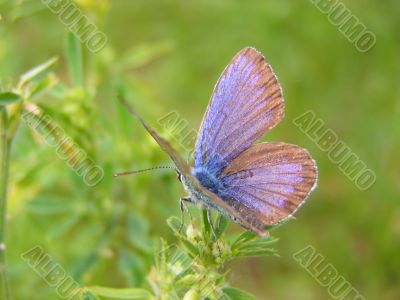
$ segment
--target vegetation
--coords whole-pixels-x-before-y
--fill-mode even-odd
[[[376,35],[377,43],[370,51],[361,54],[310,1],[295,3],[291,1],[202,1],[198,2],[79,0],[73,2],[107,38],[106,47],[94,53],[83,39],[72,32],[63,19],[40,0],[0,0],[0,273],[2,277],[1,299],[64,299],[57,288],[56,279],[40,271],[43,264],[35,264],[37,246],[78,285],[77,296],[83,299],[170,299],[199,299],[206,294],[210,299],[224,296],[228,299],[289,299],[300,300],[329,299],[329,293],[293,258],[294,254],[310,244],[367,299],[399,300],[400,261],[397,248],[400,242],[398,150],[400,146],[398,64],[399,40],[395,38],[398,30],[398,2],[388,1],[383,6],[375,0],[345,4]],[[271,231],[273,237],[260,239],[218,216],[214,217],[219,237],[218,242],[210,231],[210,226],[197,207],[189,207],[192,217],[187,214],[184,228],[180,229],[179,197],[186,196],[173,171],[165,169],[113,179],[116,172],[171,164],[166,156],[117,100],[117,94],[124,94],[147,121],[171,141],[184,157],[189,156],[191,150],[158,121],[173,111],[193,129],[198,129],[214,84],[221,71],[236,52],[246,46],[254,46],[264,53],[280,80],[285,94],[286,118],[262,140],[290,142],[308,148],[319,165],[320,185],[294,219]],[[361,191],[292,121],[310,109],[330,127],[377,176],[377,181],[369,190]],[[91,185],[84,179],[92,166],[100,166],[103,172],[96,184]],[[73,148],[85,157],[81,160],[69,156]]]

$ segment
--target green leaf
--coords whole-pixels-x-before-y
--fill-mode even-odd
[[[226,229],[228,225],[228,219],[224,216],[220,214],[219,213],[217,220],[216,225],[217,223],[216,236],[217,234],[217,239],[219,239]]]
[[[46,6],[39,2],[33,1],[29,2],[21,1],[21,4],[15,7],[15,8],[11,15],[14,22],[19,19],[29,17],[47,9]]]
[[[264,249],[255,249],[241,250],[236,253],[236,257],[255,257],[260,256],[277,255],[277,251],[274,249],[270,248],[266,248]]]
[[[250,248],[261,247],[261,248],[269,246],[272,244],[276,243],[279,239],[277,238],[270,237],[266,238],[260,238],[257,240],[253,240],[243,243],[236,247],[239,249],[246,248]]]
[[[148,291],[143,289],[135,288],[131,288],[121,289],[102,287],[98,286],[95,286],[91,287],[87,287],[87,290],[98,296],[109,297],[109,298],[118,299],[150,299],[151,295],[152,294]]]
[[[168,225],[176,234],[181,235],[182,233],[183,227],[181,226],[181,222],[178,218],[174,217],[171,217],[167,219],[167,223]]]
[[[181,238],[180,241],[181,239],[182,244],[186,249],[192,256],[193,257],[197,257],[195,256],[199,255],[199,250],[194,246],[193,245],[193,244],[186,240]]]
[[[186,249],[188,251],[194,256],[198,255],[198,251],[196,247],[193,246],[186,238],[182,233],[184,229],[181,225],[181,221],[177,218],[175,217],[172,217],[168,218],[167,223],[172,230],[182,243],[183,245]]]
[[[128,286],[137,286],[141,285],[143,280],[143,276],[147,271],[143,257],[139,256],[136,252],[129,249],[120,249],[118,252],[118,269],[124,277]]]
[[[244,291],[238,289],[232,288],[225,288],[222,290],[226,297],[227,295],[228,299],[235,300],[255,300],[256,298],[252,295]]]
[[[58,58],[57,57],[53,57],[42,64],[28,71],[22,75],[20,81],[19,86],[22,87],[27,83],[34,80],[39,79],[43,77],[49,73],[56,64],[58,62]]]
[[[238,237],[232,245],[232,248],[239,247],[244,243],[256,238],[257,236],[253,233],[250,231],[245,231]]]
[[[203,235],[207,238],[209,238],[211,230],[211,226],[208,221],[207,212],[208,211],[204,209],[201,213],[202,213],[203,229]]]
[[[42,214],[50,214],[65,213],[71,211],[74,205],[67,199],[59,198],[49,195],[50,196],[39,196],[29,201],[26,205],[27,210],[33,213]]]
[[[80,295],[79,299],[82,300],[99,300],[99,298],[95,295],[89,291],[85,290],[87,291],[85,291]]]
[[[4,106],[18,101],[21,99],[21,96],[15,93],[11,92],[2,92],[4,93],[0,93],[0,106]]]
[[[41,80],[39,80],[29,87],[29,94],[27,97],[31,102],[33,98],[34,98],[43,93],[49,90],[57,84],[57,78],[54,76],[49,76],[51,75],[43,77]]]
[[[82,86],[82,54],[81,45],[79,41],[72,32],[69,32],[67,39],[66,50],[66,54],[68,61],[69,70],[73,86]]]
[[[77,282],[81,282],[84,275],[87,272],[97,264],[100,258],[99,255],[99,251],[98,247],[92,247],[89,253],[83,255],[75,260],[72,267],[72,276]]]
[[[168,248],[170,248],[165,240],[161,239],[160,238],[159,247],[160,248],[156,248],[157,250],[155,262],[156,269],[160,270],[161,268],[167,264],[167,254]]]

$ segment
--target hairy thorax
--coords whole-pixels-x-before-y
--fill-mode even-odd
[[[213,201],[198,188],[198,184],[193,181],[197,180],[203,188],[219,196],[220,196],[223,189],[222,185],[214,175],[201,168],[192,169],[193,178],[188,177],[182,175],[182,183],[186,192],[191,199],[191,201],[200,206],[206,208],[212,208],[216,209],[220,212],[220,208],[213,203]]]

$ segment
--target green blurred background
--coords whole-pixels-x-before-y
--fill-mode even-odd
[[[330,299],[326,288],[320,286],[291,256],[308,245],[315,247],[366,299],[400,300],[400,176],[399,75],[400,71],[399,2],[370,0],[343,3],[377,36],[376,46],[367,53],[360,53],[310,1],[159,1],[136,1],[78,0],[78,5],[108,37],[107,47],[94,55],[82,46],[82,72],[74,70],[66,48],[68,29],[39,1],[0,1],[0,76],[3,89],[15,85],[21,73],[57,55],[60,60],[54,71],[59,81],[52,91],[38,96],[35,101],[106,170],[104,180],[91,189],[56,155],[55,150],[42,142],[25,124],[21,124],[12,149],[7,245],[11,284],[15,299],[58,299],[56,293],[22,261],[21,254],[39,244],[81,284],[125,287],[146,286],[145,277],[152,263],[152,243],[160,237],[175,241],[165,222],[170,215],[179,215],[178,199],[184,192],[172,171],[164,170],[112,180],[113,172],[169,164],[168,159],[134,119],[130,117],[116,100],[116,92],[123,91],[135,107],[154,127],[163,132],[156,120],[174,110],[197,131],[213,87],[220,73],[236,52],[246,46],[254,46],[266,56],[280,80],[285,95],[286,117],[264,140],[295,143],[308,149],[317,162],[319,170],[319,185],[307,204],[298,212],[296,220],[287,223],[272,233],[281,239],[276,247],[281,256],[240,260],[230,265],[232,285],[254,293],[258,299],[277,299],[300,300]],[[313,110],[377,175],[376,183],[368,191],[361,191],[291,121],[307,110]],[[235,225],[231,225],[231,231],[242,231]],[[175,145],[183,155],[186,151]]]

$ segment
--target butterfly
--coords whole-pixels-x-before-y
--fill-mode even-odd
[[[256,49],[248,47],[237,53],[225,69],[217,82],[198,133],[194,154],[194,162],[191,166],[152,128],[122,99],[131,114],[137,118],[148,132],[172,160],[175,165],[178,177],[189,197],[180,199],[200,205],[208,211],[214,209],[245,228],[261,236],[267,236],[266,229],[279,224],[291,217],[305,201],[316,186],[317,178],[317,170],[316,163],[305,149],[282,142],[274,142],[254,143],[281,121],[284,115],[284,102],[281,88],[271,67]]]

